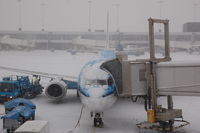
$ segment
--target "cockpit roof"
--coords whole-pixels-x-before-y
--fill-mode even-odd
[[[84,70],[84,75],[85,79],[92,80],[92,79],[101,80],[107,80],[109,77],[109,73],[108,73],[103,70],[99,68],[91,67],[87,68]]]

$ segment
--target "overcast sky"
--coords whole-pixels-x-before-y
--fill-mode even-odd
[[[91,29],[106,29],[106,18],[107,10],[109,10],[110,22],[110,31],[116,31],[117,27],[117,4],[119,4],[119,25],[120,31],[137,32],[145,32],[148,30],[147,20],[149,17],[160,18],[160,6],[161,8],[161,14],[162,18],[166,18],[170,20],[170,31],[177,32],[181,32],[183,23],[191,21],[200,21],[200,4],[200,0],[163,0],[162,4],[158,4],[160,0],[91,0]],[[22,30],[29,31],[31,30],[38,31],[42,29],[42,24],[44,24],[44,29],[47,31],[87,31],[89,26],[89,4],[88,0],[21,0],[21,20]],[[17,30],[19,26],[19,4],[18,0],[0,0],[0,30]],[[44,1],[44,14],[42,8],[42,1]]]

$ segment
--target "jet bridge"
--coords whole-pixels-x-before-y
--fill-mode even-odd
[[[156,69],[157,85],[157,93],[160,95],[170,95],[175,96],[173,95],[188,96],[200,96],[200,63],[192,62],[170,62],[166,63],[160,63],[156,65]]]
[[[175,62],[171,61],[170,55],[169,42],[169,21],[167,20],[154,19],[150,18],[149,21],[149,33],[150,55],[149,59],[132,60],[128,60],[126,55],[118,55],[118,58],[114,60],[108,61],[102,64],[101,68],[108,70],[113,76],[115,80],[118,92],[118,96],[123,97],[137,97],[139,96],[145,98],[145,108],[148,115],[148,119],[147,123],[151,123],[151,126],[147,127],[145,122],[137,124],[138,128],[152,129],[165,131],[174,130],[179,127],[189,124],[189,123],[183,120],[175,120],[178,118],[183,118],[181,109],[174,109],[172,96],[200,96],[200,63],[190,62]],[[164,24],[164,29],[165,44],[164,42],[165,53],[163,58],[156,58],[155,54],[154,35],[154,23]],[[167,108],[162,107],[162,105],[158,105],[158,101],[160,96],[167,96]],[[184,123],[175,128],[175,122],[179,122]]]
[[[188,61],[189,62],[179,62],[171,61],[169,49],[169,31],[168,20],[149,19],[149,32],[150,54],[150,58],[148,59],[132,60],[128,60],[127,55],[125,54],[121,54],[117,55],[117,59],[107,61],[101,65],[101,68],[109,71],[113,75],[118,91],[118,95],[127,97],[136,96],[148,95],[149,87],[155,89],[155,96],[165,96],[169,95],[173,96],[177,95],[182,96],[200,96],[200,63]],[[165,38],[165,45],[164,43],[165,50],[165,54],[164,58],[155,58],[154,33],[154,23],[163,23],[165,30],[164,34]]]
[[[177,62],[173,61],[169,62],[153,62],[155,64],[151,64],[152,62],[147,60],[135,60],[133,61],[123,60],[121,66],[122,71],[121,78],[123,84],[119,87],[122,87],[121,91],[120,96],[134,96],[147,95],[148,89],[148,85],[150,86],[151,85],[153,81],[151,80],[155,80],[155,82],[154,86],[156,89],[156,95],[163,96],[171,95],[174,96],[200,96],[200,63],[194,62],[188,61],[190,62]],[[151,70],[151,65],[153,65],[154,69],[154,72],[152,76]]]

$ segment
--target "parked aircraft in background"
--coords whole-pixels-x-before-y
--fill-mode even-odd
[[[198,52],[200,55],[200,41],[194,41],[188,42],[190,41],[170,41],[170,49],[172,52],[181,51],[185,51],[189,53],[190,54],[194,52]],[[156,39],[155,42],[156,46],[160,48],[163,48],[164,44],[164,41],[162,40]]]
[[[8,35],[4,36],[0,39],[0,50],[30,50],[35,48],[35,42],[33,40],[29,40],[19,39],[13,38]]]
[[[68,52],[71,52],[69,53],[75,54],[77,52],[91,52],[98,53],[98,51],[104,50],[106,47],[106,41],[100,40],[96,40],[81,38],[83,37],[79,36],[77,37],[72,40],[73,48],[68,50]],[[113,48],[111,49],[115,49],[114,48],[115,41],[111,41],[113,42],[110,42],[110,46],[112,46]]]
[[[84,39],[80,36],[72,40],[73,48],[68,50],[71,54],[76,54],[76,52],[91,52],[98,53],[98,51],[102,51],[102,50],[106,49],[106,41],[99,40],[85,39]],[[109,47],[114,51],[122,51],[128,54],[139,55],[140,55],[144,54],[145,50],[146,52],[148,48],[147,46],[147,42],[131,41],[122,41],[124,42],[118,41],[109,41]]]
[[[106,41],[96,40],[88,39],[84,39],[80,36],[78,36],[78,37],[72,40],[72,42],[74,46],[74,48],[78,48],[93,49],[91,48],[95,49],[93,48],[97,49],[101,49],[101,51],[104,47],[105,48]]]

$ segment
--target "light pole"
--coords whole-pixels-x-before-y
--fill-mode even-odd
[[[200,5],[196,3],[194,3],[193,6],[194,6],[193,9],[193,21],[197,21],[197,7]]]
[[[107,25],[106,32],[107,30],[106,35],[106,49],[109,49],[110,48],[110,44],[109,31],[109,11],[107,11]]]
[[[92,1],[88,1],[89,7],[89,18],[88,22],[89,20],[88,31],[91,32],[91,7]]]
[[[120,32],[119,25],[119,8],[120,4],[116,4],[117,16],[116,20],[117,22],[117,26],[116,24],[117,29],[116,32]]]
[[[18,24],[18,30],[21,31],[22,30],[21,17],[21,0],[18,0],[18,4],[19,8],[18,6],[19,10],[19,14],[17,15],[19,15],[18,22],[19,26]]]
[[[162,19],[162,4],[165,3],[161,0],[159,2],[158,0],[159,8],[159,19]],[[162,32],[161,25],[160,23],[159,32]]]
[[[159,2],[158,0],[159,8],[159,17],[161,20],[162,16],[162,4],[165,3],[161,0]]]
[[[42,19],[41,17],[42,23],[42,31],[45,31],[45,25],[44,27],[45,19],[45,4],[44,0],[42,0],[41,4],[42,14]]]

